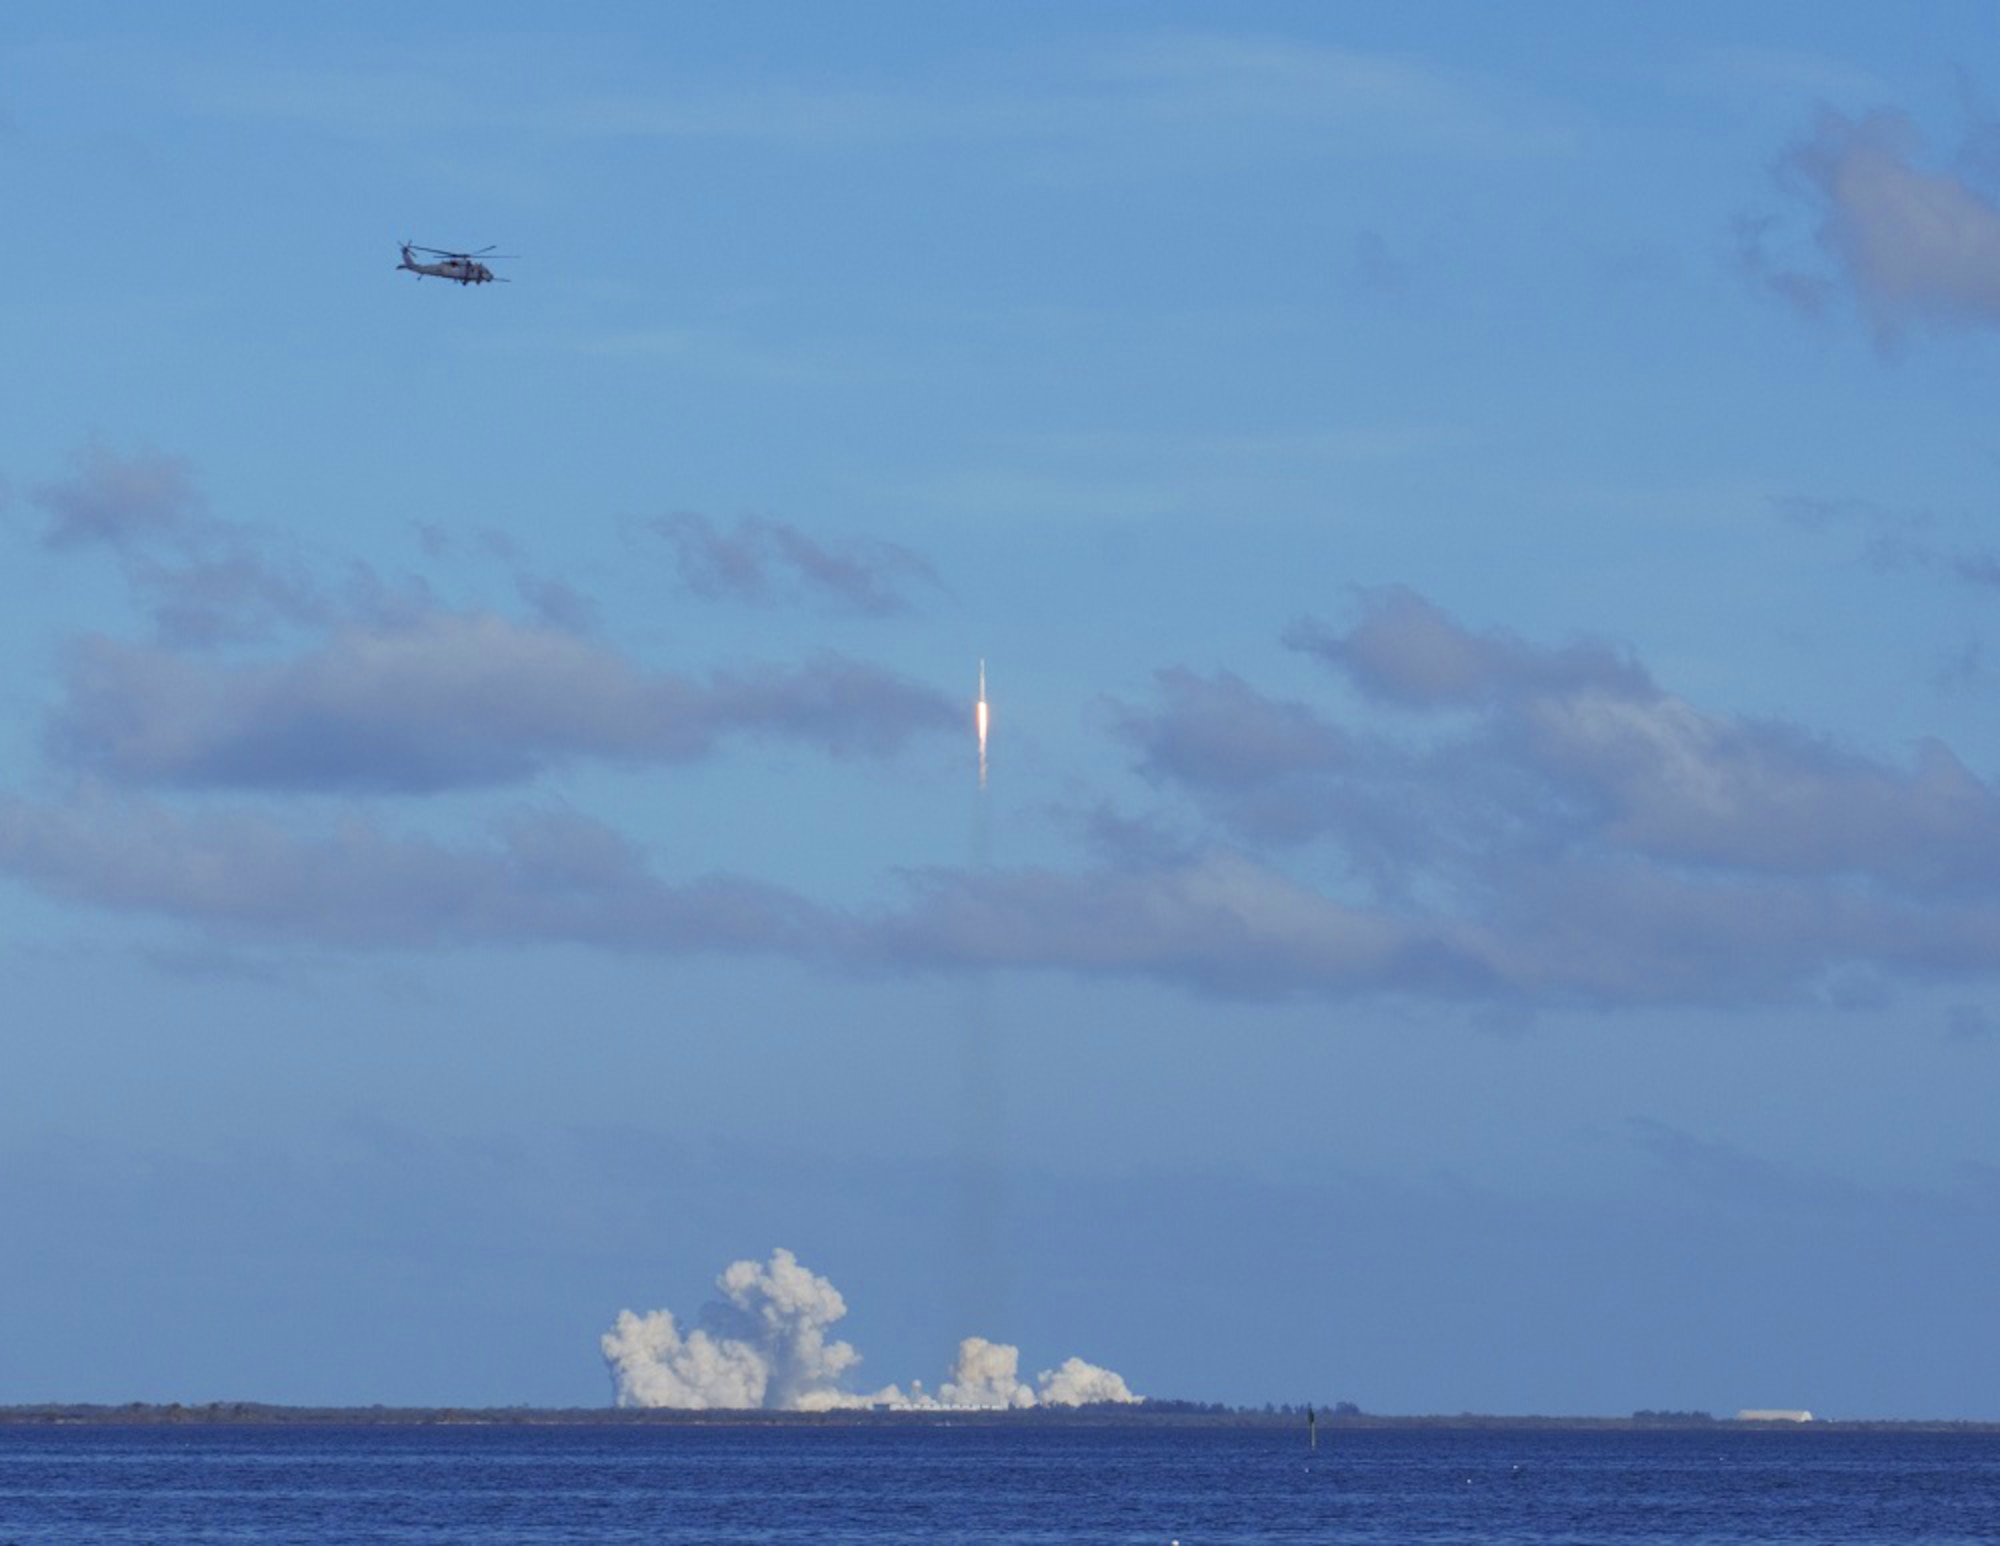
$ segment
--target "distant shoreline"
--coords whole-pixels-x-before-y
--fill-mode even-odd
[[[240,1402],[203,1403],[49,1403],[0,1406],[0,1425],[125,1426],[336,1426],[889,1427],[984,1426],[997,1427],[1207,1427],[1290,1429],[1304,1426],[1304,1412],[1268,1412],[1258,1409],[1217,1409],[1177,1403],[1013,1410],[839,1410],[824,1413],[621,1408],[323,1407]],[[1342,1432],[1400,1430],[1657,1432],[1662,1431],[2000,1433],[2000,1421],[1952,1419],[1834,1419],[1757,1421],[1677,1415],[1613,1417],[1461,1414],[1407,1416],[1331,1414],[1318,1416],[1318,1427],[1328,1439]]]

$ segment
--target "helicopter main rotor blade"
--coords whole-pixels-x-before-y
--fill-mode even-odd
[[[504,259],[514,259],[517,255],[495,253],[493,246],[472,252],[448,249],[438,249],[411,243],[405,243],[411,250],[425,253],[441,258],[467,261],[490,257]]]

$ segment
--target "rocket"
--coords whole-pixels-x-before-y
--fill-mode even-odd
[[[989,708],[987,699],[983,658],[979,661],[978,686],[975,715],[978,743],[979,771],[979,786],[983,790],[987,783],[987,745],[989,722]]]

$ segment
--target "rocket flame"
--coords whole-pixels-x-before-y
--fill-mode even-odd
[[[986,695],[983,658],[979,666],[979,687],[975,714],[978,742],[979,772],[979,786],[983,791],[987,785],[987,749],[989,722],[989,708]]]

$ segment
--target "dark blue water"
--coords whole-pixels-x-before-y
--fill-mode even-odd
[[[1720,1431],[1708,1432],[1367,1431],[1329,1434],[1315,1456],[1293,1430],[1197,1427],[497,1427],[0,1427],[0,1542],[384,1542],[915,1543],[1327,1543],[1990,1542],[2000,1538],[2000,1436],[1969,1434]]]

